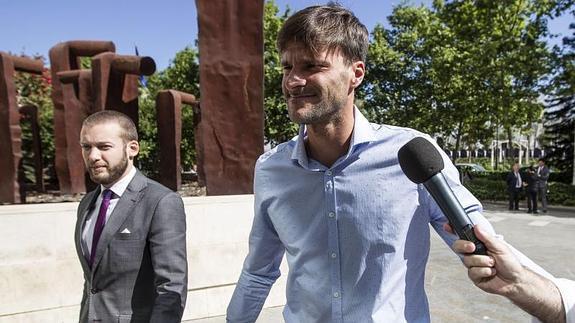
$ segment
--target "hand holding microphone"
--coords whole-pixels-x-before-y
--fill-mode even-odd
[[[432,143],[422,137],[416,137],[403,146],[398,153],[399,162],[403,171],[410,180],[417,184],[423,184],[448,219],[456,234],[462,239],[475,243],[475,254],[486,255],[486,250],[485,246],[475,235],[473,229],[473,224],[446,181],[441,171],[444,167],[443,159],[440,154]]]
[[[452,247],[455,252],[464,254],[463,263],[468,269],[468,275],[475,285],[487,292],[504,296],[530,314],[546,322],[566,322],[566,313],[561,294],[555,283],[548,279],[523,266],[514,255],[509,246],[495,237],[490,235],[479,227],[474,227],[466,213],[441,173],[444,166],[442,157],[433,144],[424,138],[416,137],[410,141],[399,150],[398,155],[400,166],[409,179],[418,184],[423,184],[448,219],[450,224],[445,224],[444,229],[450,232],[454,231],[462,240],[456,240]],[[568,313],[575,312],[573,308]],[[571,315],[572,320],[575,315]]]

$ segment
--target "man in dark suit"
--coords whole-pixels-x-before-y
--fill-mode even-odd
[[[127,116],[115,111],[101,111],[90,116],[84,121],[81,132],[81,143],[85,165],[92,180],[99,185],[94,191],[88,193],[79,204],[75,236],[76,249],[83,269],[85,281],[79,322],[180,322],[185,305],[187,290],[186,228],[183,202],[179,195],[158,183],[147,178],[134,168],[133,161],[139,150],[138,137],[135,125]]]
[[[547,200],[546,196],[547,192],[547,183],[549,176],[549,172],[550,174],[549,168],[545,165],[545,161],[542,157],[538,161],[538,165],[536,173],[537,175],[537,193],[540,198],[541,202],[541,208],[544,213],[548,212],[547,211]]]
[[[519,205],[519,197],[522,187],[522,181],[521,176],[519,172],[519,164],[514,162],[511,172],[507,176],[506,180],[507,184],[507,189],[509,196],[509,210],[518,210],[519,208],[518,203]]]
[[[538,214],[537,203],[537,176],[535,173],[534,167],[530,166],[522,176],[524,182],[524,186],[526,190],[527,203],[528,209],[527,213],[531,213]]]

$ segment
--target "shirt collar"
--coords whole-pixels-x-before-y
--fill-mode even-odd
[[[117,197],[121,197],[127,188],[129,184],[136,174],[136,168],[132,165],[129,173],[109,188]],[[100,185],[100,189],[102,193],[106,188],[102,185]]]
[[[344,159],[349,156],[356,146],[373,141],[375,138],[374,130],[368,120],[363,115],[355,105],[354,107],[354,125],[349,149]],[[292,152],[291,159],[297,161],[303,168],[309,168],[309,161],[305,146],[305,140],[307,133],[305,124],[301,124],[299,128],[299,133],[297,137],[293,139],[295,142],[295,146]]]

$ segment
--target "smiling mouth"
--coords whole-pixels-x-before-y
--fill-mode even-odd
[[[296,100],[310,98],[315,97],[315,95],[313,94],[309,94],[305,95],[297,95],[295,96],[291,95],[287,98],[291,100]]]

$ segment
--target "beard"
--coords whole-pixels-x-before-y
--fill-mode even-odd
[[[92,167],[88,167],[90,177],[92,181],[98,184],[105,185],[111,184],[115,182],[122,177],[129,165],[128,158],[125,153],[117,164],[113,165],[109,165],[107,164],[104,166],[105,170],[97,170]]]
[[[287,101],[288,113],[289,117],[294,123],[307,125],[325,123],[333,121],[337,122],[341,118],[341,114],[347,102],[350,93],[345,81],[342,81],[335,84],[331,84],[324,86],[316,86],[310,85],[290,93],[284,88],[284,96]],[[342,80],[346,80],[343,75]]]
[[[338,119],[340,113],[345,105],[345,98],[339,98],[335,96],[329,96],[326,98],[322,98],[318,96],[313,98],[319,98],[319,102],[315,103],[311,102],[293,102],[303,100],[301,99],[290,99],[289,97],[287,102],[288,108],[288,113],[289,117],[294,123],[310,125],[311,124],[325,123],[330,121],[334,121]]]

